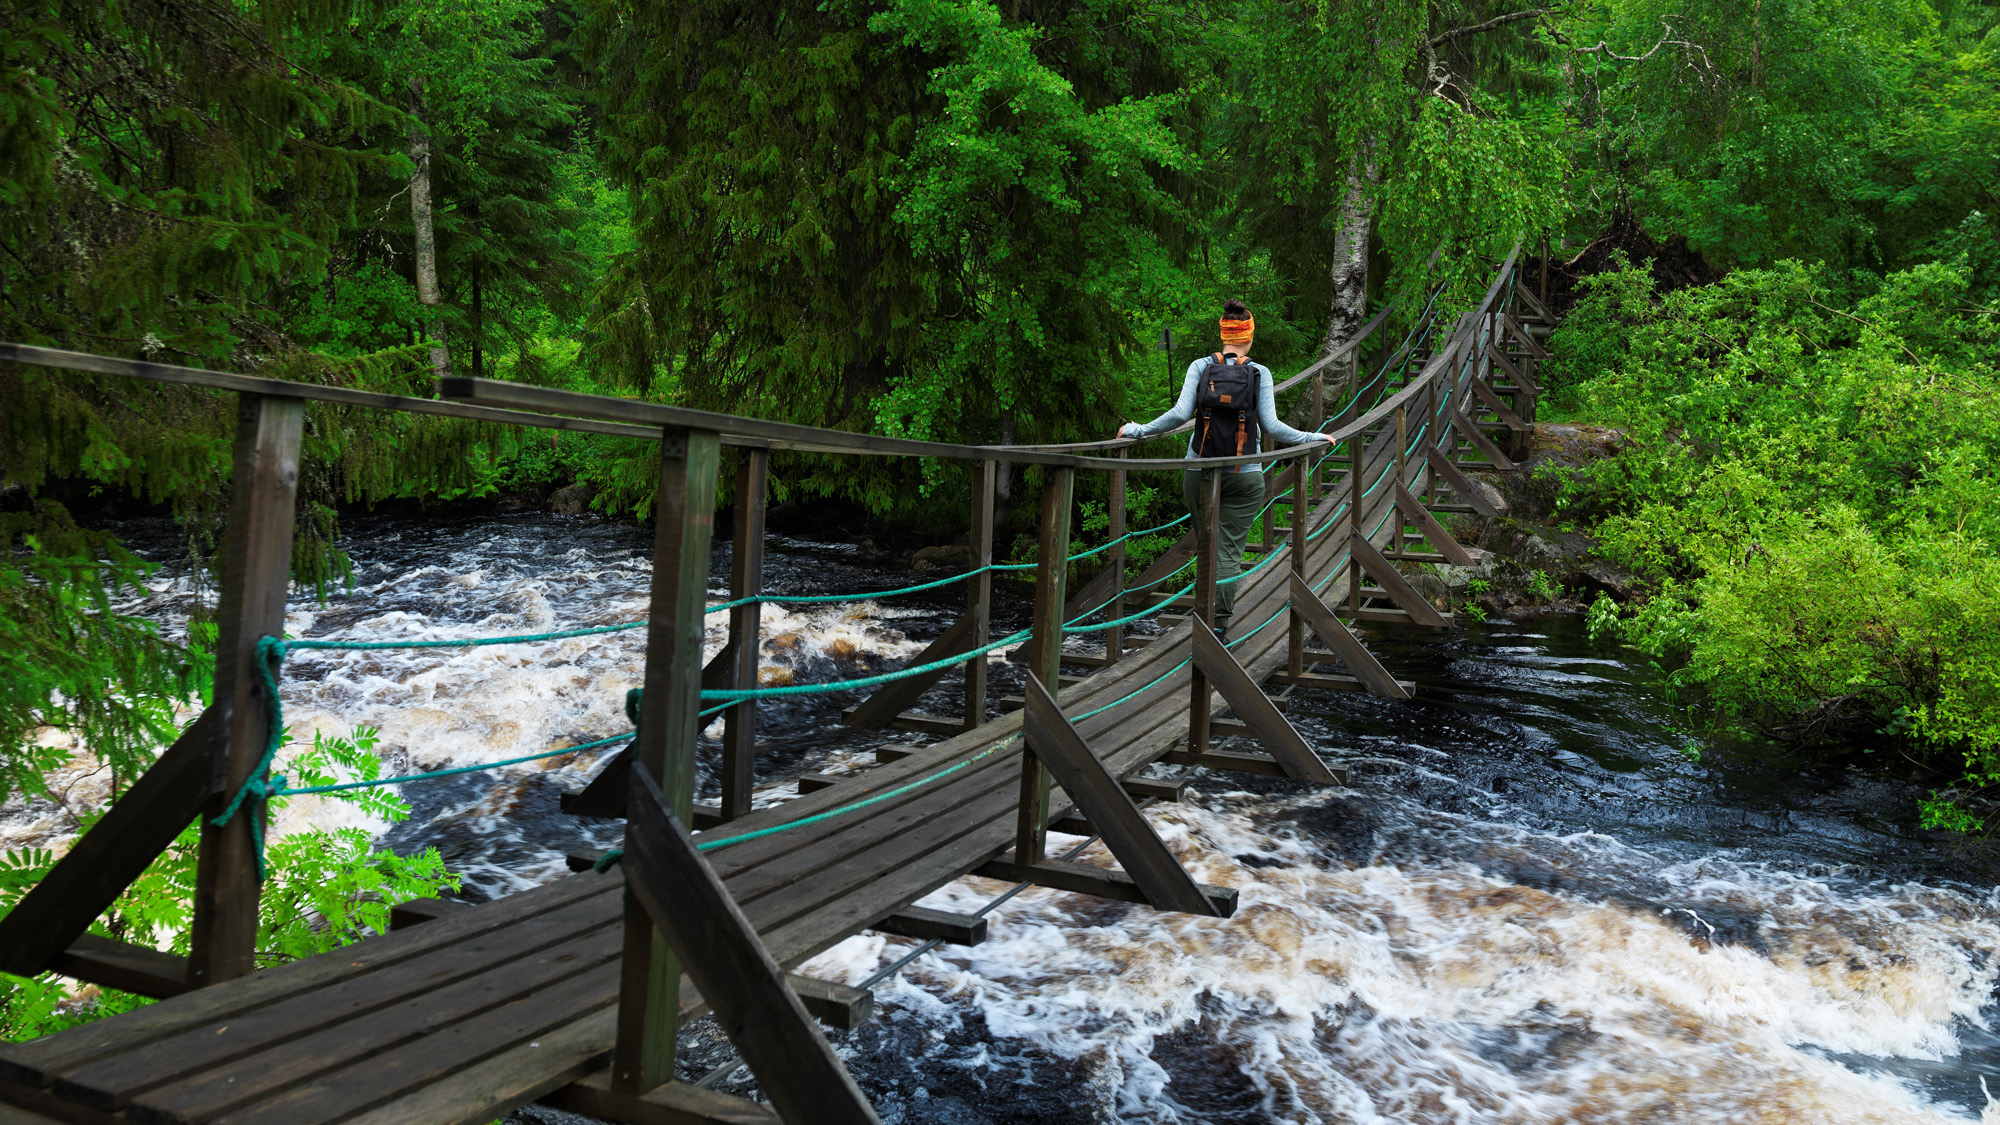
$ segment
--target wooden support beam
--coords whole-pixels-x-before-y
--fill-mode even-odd
[[[1475,565],[1474,559],[1436,519],[1434,515],[1399,481],[1395,483],[1394,494],[1395,502],[1407,520],[1418,527],[1427,541],[1442,555],[1455,565],[1468,566]]]
[[[1294,510],[1289,538],[1291,571],[1294,579],[1303,579],[1307,572],[1306,568],[1310,542],[1306,538],[1310,509],[1306,503],[1304,461],[1292,463],[1287,473],[1292,491]],[[1304,670],[1303,659],[1304,621],[1295,610],[1288,616],[1287,653],[1287,668],[1297,674]]]
[[[1356,677],[1309,672],[1296,675],[1281,671],[1272,674],[1266,682],[1284,686],[1302,687],[1349,692],[1366,692],[1371,690],[1368,685]],[[1395,680],[1396,685],[1411,698],[1416,694],[1417,686],[1414,681]]]
[[[54,958],[48,967],[52,971],[91,983],[158,999],[179,995],[190,990],[187,958],[85,932]]]
[[[989,934],[987,918],[910,905],[876,922],[868,928],[884,933],[924,940],[934,940],[953,945],[970,946],[981,944]]]
[[[616,753],[582,790],[559,795],[559,809],[566,814],[583,817],[618,818],[625,816],[629,770],[633,751],[629,745]],[[732,639],[703,668],[700,686],[702,690],[719,690],[729,686],[735,674],[738,649]],[[713,811],[718,823],[722,818],[719,806],[702,806]]]
[[[1515,468],[1514,462],[1503,453],[1462,410],[1456,401],[1446,407],[1456,428],[1482,455],[1486,456],[1496,470],[1510,471]]]
[[[1138,810],[1126,788],[1109,772],[1064,715],[1047,687],[1031,673],[1026,684],[1027,705],[1023,717],[1026,743],[1087,818],[1154,908],[1215,916],[1214,906]]]
[[[1124,540],[1127,522],[1127,473],[1122,470],[1114,470],[1109,474],[1107,499],[1108,535],[1113,543],[1107,551],[1103,573],[1112,575],[1114,591],[1108,604],[1108,615],[1113,621],[1124,616],[1126,551]],[[1123,649],[1124,625],[1117,625],[1106,630],[1103,638],[1108,659],[1113,663],[1121,657]],[[1127,450],[1121,448],[1116,455],[1121,459],[1127,458]]]
[[[675,1081],[636,1096],[615,1091],[607,1073],[600,1072],[564,1087],[540,1099],[540,1104],[575,1114],[633,1125],[783,1125],[779,1116],[767,1106],[705,1088]]]
[[[1216,750],[1198,756],[1182,751],[1171,751],[1158,760],[1170,764],[1199,766],[1211,769],[1280,778],[1290,777],[1284,766],[1269,755]],[[1345,767],[1329,767],[1335,784],[1346,785],[1349,774]]]
[[[878,728],[886,726],[947,674],[951,668],[940,669],[884,684],[860,704],[844,712],[842,722],[848,726]],[[909,662],[913,666],[950,658],[965,653],[985,642],[974,640],[981,633],[981,624],[973,614],[957,621]]]
[[[874,1014],[874,997],[872,992],[847,985],[794,974],[786,974],[784,980],[808,1014],[823,1023],[842,1030],[853,1030],[868,1022]]]
[[[1285,769],[1286,775],[1295,779],[1333,785],[1337,781],[1317,755],[1222,643],[1213,636],[1198,629],[1194,632],[1193,661],[1237,715],[1254,730],[1259,741]]]
[[[1495,507],[1467,475],[1440,449],[1433,447],[1426,450],[1426,456],[1431,467],[1470,508],[1489,518],[1498,518],[1502,513],[1502,509]]]
[[[244,807],[224,826],[212,823],[262,763],[269,733],[270,704],[258,672],[258,645],[263,636],[282,637],[295,523],[296,495],[303,425],[303,401],[246,393],[239,396],[230,504],[226,522],[214,688],[216,696],[234,699],[225,747],[216,760],[220,782],[204,811],[190,934],[190,982],[200,987],[215,984],[253,972],[261,890],[258,867],[260,815]]]
[[[1124,777],[1120,783],[1125,792],[1135,800],[1148,798],[1179,803],[1183,798],[1184,780],[1143,777]],[[1212,729],[1220,728],[1221,720],[1211,720]]]
[[[218,697],[72,847],[0,920],[0,970],[29,978],[47,970],[58,955],[72,946],[200,812],[214,791],[216,761],[232,723],[229,697]]]
[[[1366,538],[1356,537],[1350,541],[1350,550],[1362,568],[1380,584],[1384,593],[1392,599],[1415,624],[1432,628],[1447,628],[1450,624]]]
[[[1484,380],[1476,377],[1470,381],[1470,388],[1474,395],[1493,411],[1500,422],[1511,431],[1524,433],[1533,429],[1509,408]]]
[[[633,797],[622,859],[628,891],[670,945],[729,1040],[748,1065],[783,1120],[831,1125],[879,1125],[879,1119],[802,1005],[746,917],[704,859],[642,761],[633,768]],[[637,1091],[614,1083],[614,1091],[639,1095],[664,1084],[665,1079]]]
[[[1538,396],[1540,392],[1539,388],[1528,375],[1490,340],[1485,346],[1487,353],[1493,364],[1506,374],[1522,391],[1531,396]]]
[[[1065,589],[1075,475],[1070,468],[1049,468],[1044,483],[1028,673],[1030,681],[1060,685],[1060,661],[1066,608]],[[1050,795],[1049,773],[1031,746],[1021,753],[1022,769],[1014,852],[1016,860],[1033,865],[1044,857]]]
[[[1508,314],[1502,313],[1498,318],[1508,333],[1512,335],[1538,360],[1546,360],[1550,358],[1550,354],[1542,344],[1538,341]]]
[[[994,530],[994,509],[997,466],[994,461],[981,461],[974,466],[972,474],[972,512],[969,527],[970,568],[975,572],[967,581],[967,618],[972,625],[968,650],[989,644],[992,582],[992,572],[986,569],[992,562]],[[972,730],[986,721],[989,659],[984,654],[968,662],[965,668],[965,691],[962,713],[962,730]]]
[[[953,736],[964,732],[967,728],[961,719],[940,717],[921,712],[905,711],[889,720],[885,725],[889,729],[902,730],[944,736]],[[851,707],[843,710],[842,717],[844,724],[857,708]]]
[[[829,788],[853,778],[813,772],[799,774],[796,779],[798,792],[803,795]]]
[[[1196,574],[1191,630],[1192,634],[1206,634],[1212,643],[1218,585],[1220,485],[1220,470],[1211,469],[1202,473],[1197,485],[1199,501],[1193,519],[1195,540]],[[1207,749],[1210,736],[1209,728],[1211,688],[1198,662],[1191,668],[1188,748],[1197,755]]]
[[[739,452],[734,487],[730,595],[732,601],[762,594],[763,582],[769,451],[753,449]],[[743,699],[724,712],[724,727],[719,777],[721,790],[718,813],[726,820],[749,814],[755,781],[757,701]],[[753,602],[730,609],[729,644],[732,651],[730,686],[741,689],[757,688],[761,650],[761,603]]]
[[[655,505],[655,545],[650,598],[647,656],[637,733],[626,755],[632,762],[627,818],[639,803],[638,782],[641,778],[673,818],[676,829],[691,817],[695,779],[695,742],[699,726],[702,636],[720,449],[717,432],[668,427],[662,431],[660,484]],[[673,1079],[681,967],[666,935],[667,922],[658,909],[642,909],[628,877],[613,1077],[616,1090],[640,1095]],[[628,818],[628,841],[635,834]]]
[[[1409,694],[1332,612],[1305,581],[1293,574],[1290,585],[1290,600],[1293,610],[1303,616],[1311,629],[1339,658],[1342,664],[1375,695],[1387,698],[1408,699]]]
[[[995,859],[974,870],[971,874],[1007,882],[1024,882],[1052,889],[1144,905],[1152,905],[1133,877],[1122,872],[1067,861],[1047,860],[1031,866],[1006,859]],[[1238,904],[1237,889],[1197,884],[1207,903],[1206,910],[1198,912],[1215,917],[1230,917]]]

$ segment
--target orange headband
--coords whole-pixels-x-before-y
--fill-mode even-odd
[[[1246,318],[1238,320],[1224,318],[1219,320],[1220,338],[1225,345],[1236,346],[1248,346],[1252,341],[1255,328],[1254,318]]]

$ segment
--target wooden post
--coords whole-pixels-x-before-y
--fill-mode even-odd
[[[1288,472],[1294,502],[1289,540],[1291,551],[1291,568],[1297,579],[1304,580],[1307,574],[1306,562],[1310,546],[1307,536],[1309,509],[1301,503],[1302,490],[1307,479],[1305,471],[1306,457],[1292,462]],[[1288,670],[1295,676],[1303,673],[1304,619],[1297,607],[1293,607],[1289,617],[1288,644]]]
[[[1315,426],[1322,426],[1326,423],[1325,408],[1325,388],[1324,371],[1314,374],[1312,381],[1312,418]],[[1320,486],[1321,477],[1319,468],[1316,463],[1307,477],[1307,504],[1315,503],[1321,497]]]
[[[1108,615],[1112,621],[1122,617],[1124,604],[1126,546],[1122,541],[1127,529],[1127,471],[1120,469],[1110,471],[1107,511],[1109,522],[1108,533],[1114,543],[1107,552],[1105,568],[1116,575],[1115,591],[1109,604]],[[1122,637],[1124,628],[1121,624],[1105,631],[1106,659],[1112,663],[1122,656]],[[1115,453],[1119,459],[1127,458],[1127,450],[1122,448]]]
[[[262,814],[247,801],[225,826],[211,823],[259,766],[268,743],[270,703],[255,667],[259,639],[282,636],[293,540],[304,400],[243,393],[240,397],[219,599],[214,695],[235,701],[216,773],[223,787],[203,812],[190,943],[188,983],[201,988],[253,972],[260,894],[257,854]]]
[[[1350,482],[1348,512],[1348,521],[1350,525],[1350,537],[1357,537],[1360,533],[1365,454],[1367,443],[1364,433],[1357,433],[1349,438]],[[1350,612],[1358,614],[1361,607],[1359,568],[1350,551],[1348,571]]]
[[[736,470],[730,596],[732,601],[762,594],[769,451],[762,449],[740,450]],[[757,702],[745,699],[726,711],[722,751],[720,815],[727,821],[750,812],[756,756]],[[734,607],[730,612],[730,643],[736,646],[732,685],[743,690],[759,686],[761,603],[754,602]]]
[[[972,491],[969,535],[970,567],[975,572],[967,582],[967,619],[972,622],[971,648],[980,648],[989,643],[992,571],[984,569],[992,563],[996,464],[986,459],[975,464],[972,470]],[[985,723],[988,679],[988,656],[982,655],[967,661],[963,718],[964,727],[969,730]]]
[[[1207,470],[1198,486],[1200,499],[1194,521],[1196,572],[1193,613],[1189,622],[1193,631],[1213,630],[1217,595],[1220,491],[1221,468]],[[1195,754],[1205,753],[1209,747],[1211,710],[1210,701],[1211,685],[1199,665],[1191,667],[1189,750]]]
[[[691,815],[700,693],[701,649],[709,555],[719,461],[718,433],[665,426],[661,436],[662,468],[657,502],[647,655],[639,732],[628,753],[656,779],[672,812],[685,824]],[[681,965],[628,888],[625,903],[625,932],[613,1073],[614,1086],[620,1093],[639,1094],[672,1080]]]
[[[1539,279],[1539,290],[1540,304],[1544,310],[1548,307],[1548,278],[1550,267],[1550,239],[1545,233],[1542,243],[1542,261]]]
[[[1044,485],[1036,587],[1029,652],[1029,672],[1046,683],[1059,683],[1066,576],[1074,486],[1074,469],[1067,467],[1047,467]],[[1014,860],[1024,864],[1040,863],[1045,856],[1050,787],[1049,773],[1033,752],[1024,744]]]

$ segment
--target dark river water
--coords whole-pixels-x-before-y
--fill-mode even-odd
[[[1915,788],[1860,772],[1776,770],[1690,740],[1641,655],[1588,641],[1574,620],[1552,620],[1370,639],[1386,665],[1421,686],[1413,703],[1300,691],[1286,710],[1326,759],[1352,768],[1352,789],[1328,790],[1202,771],[1183,804],[1153,807],[1148,816],[1201,882],[1238,887],[1242,905],[1230,920],[1198,919],[1036,889],[994,910],[984,945],[935,949],[875,986],[879,1018],[834,1040],[886,1122],[1994,1122],[1980,1078],[2000,1065],[1993,1024],[2000,918],[1990,855],[1915,828]],[[349,520],[355,587],[320,606],[296,597],[288,628],[295,636],[372,640],[519,634],[643,617],[650,537],[633,526],[535,515],[473,521]],[[642,632],[525,646],[381,653],[294,653],[283,692],[296,743],[374,725],[393,773],[476,764],[619,733],[625,692],[641,680]],[[473,899],[502,895],[560,876],[566,850],[615,846],[623,825],[561,815],[556,795],[585,783],[603,759],[591,754],[401,787],[414,815],[391,826],[317,797],[293,800],[275,830],[360,823],[396,850],[438,847]],[[954,620],[964,597],[956,586],[914,597],[764,609],[764,682],[843,679],[895,667]],[[837,713],[859,697],[839,694],[763,705],[760,804],[789,797],[793,773],[861,769],[884,740],[925,741],[840,727]],[[851,592],[907,585],[918,577],[858,545],[772,538],[767,584],[774,593]],[[808,963],[807,974],[859,984],[916,943],[864,933]],[[696,1025],[683,1049],[684,1078],[700,1076],[732,1056],[708,1025]],[[136,609],[177,625],[193,594],[167,575]],[[966,878],[925,903],[973,911],[1008,887]],[[995,632],[1025,622],[1027,586],[1000,582]],[[996,696],[1019,686],[1018,668],[995,663]],[[925,706],[952,708],[957,686],[947,679]],[[721,543],[713,561],[718,599],[729,550]],[[710,617],[709,653],[725,639],[720,615]],[[741,1070],[721,1088],[753,1092]]]

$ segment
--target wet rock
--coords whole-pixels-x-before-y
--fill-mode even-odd
[[[1593,593],[1601,592],[1620,602],[1630,601],[1638,592],[1639,579],[1631,573],[1615,565],[1600,559],[1590,559],[1579,568],[1579,578],[1582,586]]]
[[[929,575],[958,573],[969,568],[972,561],[972,552],[970,546],[958,545],[924,547],[916,552],[910,564],[919,573]]]
[[[596,493],[595,486],[580,482],[559,490],[551,495],[548,501],[549,509],[559,515],[576,516],[586,514]]]

